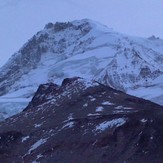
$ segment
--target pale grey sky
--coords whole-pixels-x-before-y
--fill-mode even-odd
[[[64,21],[70,21],[76,19],[89,18],[98,21],[119,32],[137,36],[146,37],[153,35],[163,38],[163,0],[0,0],[0,66],[6,62],[8,58],[22,46],[30,37],[43,28],[45,24],[49,22]]]

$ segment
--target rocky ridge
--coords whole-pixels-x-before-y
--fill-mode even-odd
[[[91,162],[100,162],[104,163],[108,162],[113,163],[127,162],[132,163],[156,162],[161,163],[163,159],[163,134],[162,130],[163,124],[163,107],[146,100],[145,100],[128,95],[120,91],[118,91],[94,81],[88,81],[77,77],[69,79],[65,79],[60,86],[50,83],[44,84],[39,87],[36,93],[31,101],[24,111],[0,123],[0,160],[5,163],[12,162],[54,162],[58,163],[71,162],[75,162],[79,161],[84,163]]]

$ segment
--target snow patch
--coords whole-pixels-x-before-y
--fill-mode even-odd
[[[96,112],[100,112],[104,110],[104,107],[100,106],[99,105],[96,109]]]
[[[95,113],[93,114],[91,113],[86,116],[96,116],[101,115],[99,113]]]
[[[101,104],[103,105],[114,105],[114,104],[108,101],[106,101]]]
[[[34,127],[37,128],[41,126],[43,124],[34,124]]]
[[[68,120],[73,120],[73,113],[70,113],[68,117]]]
[[[121,106],[118,106],[114,108],[118,110],[120,109],[123,109],[125,107]]]
[[[96,99],[97,98],[94,98],[90,99],[90,101],[95,101]]]
[[[146,121],[148,120],[144,119],[139,120],[143,123],[148,122]]]
[[[86,102],[83,106],[83,107],[87,107],[88,105]]]
[[[100,132],[106,130],[108,128],[117,127],[121,126],[126,122],[125,119],[121,118],[117,118],[119,119],[114,119],[110,121],[106,121],[102,123],[95,127],[97,128],[95,130]]]
[[[26,141],[26,140],[30,138],[31,137],[27,136],[22,138],[22,143]]]
[[[47,138],[45,139],[41,139],[39,140],[31,146],[32,147],[28,150],[28,154],[29,154],[34,150],[36,149],[43,144],[47,142]]]
[[[72,121],[67,123],[61,128],[63,129],[67,128],[71,128],[74,127],[74,121],[73,123]]]

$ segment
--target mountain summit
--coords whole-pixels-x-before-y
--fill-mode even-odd
[[[68,77],[79,76],[89,80],[92,79],[110,87],[150,100],[157,103],[162,104],[163,93],[163,65],[162,67],[163,59],[163,40],[155,37],[143,38],[133,37],[118,33],[107,27],[97,22],[87,19],[63,23],[58,22],[54,23],[48,23],[43,30],[34,35],[21,49],[12,56],[9,60],[0,70],[0,89],[1,101],[5,100],[5,101],[9,100],[10,102],[19,98],[28,99],[24,102],[29,101],[40,84],[50,82],[60,84],[63,79]]]

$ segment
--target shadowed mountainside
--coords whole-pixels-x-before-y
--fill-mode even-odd
[[[94,163],[120,163],[124,162],[135,163],[154,162],[161,163],[163,160],[163,107],[146,100],[131,96],[124,93],[105,86],[95,81],[89,81],[76,77],[74,78],[68,78],[63,81],[61,86],[50,83],[44,84],[39,87],[32,100],[24,111],[0,123],[0,161],[7,163],[14,162],[47,162],[64,163],[69,162],[74,163],[78,162],[85,163],[93,162]]]

